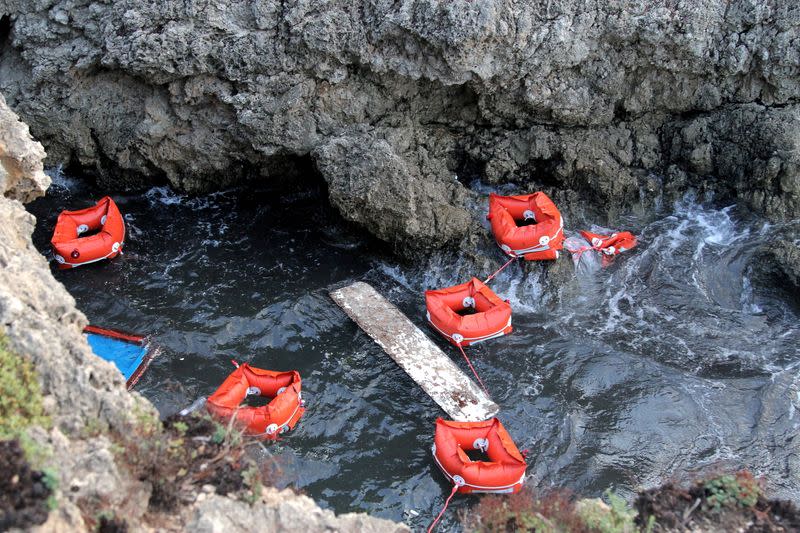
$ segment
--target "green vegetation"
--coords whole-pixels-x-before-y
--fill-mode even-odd
[[[582,500],[576,505],[577,513],[589,530],[601,533],[627,533],[639,531],[635,525],[636,511],[629,507],[625,499],[615,493],[611,490],[607,490],[604,495],[608,505],[599,500]]]
[[[726,507],[752,508],[756,505],[763,494],[762,488],[756,479],[749,472],[744,471],[734,474],[727,474],[712,478],[702,484],[707,494],[705,504],[708,507],[718,511]]]
[[[33,526],[44,523],[47,519],[49,512],[57,507],[57,501],[54,494],[58,481],[54,470],[43,471],[32,469],[26,457],[26,453],[18,439],[0,440],[0,511],[0,529],[19,528],[29,529]]]
[[[685,485],[670,483],[640,492],[635,503],[638,513],[637,524],[641,527],[655,520],[660,530],[695,531],[742,531],[775,532],[800,531],[800,512],[792,502],[766,498],[761,480],[757,480],[748,470],[734,473],[721,473],[695,480]]]
[[[0,440],[15,439],[32,469],[44,471],[43,481],[51,493],[46,501],[51,510],[57,506],[54,494],[58,480],[56,470],[42,468],[50,457],[51,452],[31,438],[25,430],[29,427],[36,425],[49,429],[52,424],[50,417],[46,415],[43,406],[43,398],[37,374],[31,362],[10,350],[5,336],[0,332]]]
[[[41,388],[35,370],[30,362],[14,353],[8,348],[8,344],[4,335],[0,334],[0,439],[6,439],[18,437],[22,434],[24,429],[32,425],[39,425],[49,429],[52,420],[44,413]]]
[[[263,486],[261,479],[262,479],[262,471],[254,464],[242,472],[243,479],[250,492],[244,495],[243,499],[252,505],[261,498]]]
[[[45,468],[43,471],[42,482],[50,492],[46,502],[49,510],[54,510],[58,508],[58,503],[55,494],[57,487],[58,489],[59,479],[57,473],[53,468]]]
[[[130,430],[112,434],[118,462],[127,466],[136,479],[148,481],[153,487],[148,507],[154,511],[174,511],[182,500],[190,500],[206,485],[213,485],[218,494],[234,493],[246,501],[255,501],[261,494],[262,473],[246,453],[245,447],[255,441],[244,442],[241,431],[231,423],[226,426],[220,424],[208,415],[197,414],[183,418],[171,418],[163,424],[146,413],[135,413]]]
[[[219,424],[214,421],[215,430],[212,436],[212,441],[216,444],[220,444],[224,442],[227,434],[226,428]]]
[[[651,533],[655,531],[751,531],[783,533],[789,531],[800,531],[800,511],[792,502],[766,498],[762,482],[746,470],[734,473],[725,473],[694,480],[683,486],[671,483],[638,492],[632,507],[620,496],[610,491],[604,492],[603,499],[574,499],[568,491],[558,490],[543,495],[528,487],[514,495],[493,495],[482,497],[478,504],[461,517],[465,531],[500,533],[522,532],[537,533]]]
[[[474,511],[464,518],[465,530],[479,532],[511,532],[521,531],[534,533],[630,533],[652,530],[652,521],[647,529],[641,530],[634,524],[636,513],[623,498],[610,491],[605,492],[607,504],[598,499],[575,501],[567,491],[557,491],[541,496],[527,488],[517,494],[510,496],[488,496],[483,498]]]

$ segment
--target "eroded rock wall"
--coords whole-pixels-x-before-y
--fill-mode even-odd
[[[797,113],[800,90],[800,6],[791,0],[735,1],[465,0],[365,0],[131,1],[43,0],[0,3],[8,27],[0,48],[0,89],[48,148],[52,162],[74,162],[94,170],[100,182],[112,188],[136,187],[163,178],[182,190],[201,191],[248,179],[276,179],[293,157],[311,155],[330,187],[331,200],[345,215],[406,252],[457,242],[471,230],[465,222],[468,191],[454,192],[453,185],[477,177],[493,183],[509,181],[557,193],[568,212],[580,204],[605,217],[662,193],[679,194],[691,188],[716,191],[718,198],[740,200],[774,218],[799,217]]]

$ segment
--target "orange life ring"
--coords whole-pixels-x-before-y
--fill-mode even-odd
[[[106,259],[112,259],[121,253],[125,236],[125,224],[117,205],[110,197],[106,196],[98,201],[95,206],[76,211],[64,211],[59,214],[51,241],[55,260],[59,263],[59,269],[68,269]],[[81,236],[89,233],[95,233],[88,236]]]
[[[594,233],[587,231],[581,230],[580,233],[591,245],[595,249],[600,251],[607,256],[615,256],[636,246],[637,240],[634,235],[626,231],[615,233],[609,236]]]
[[[463,422],[449,421],[437,418],[432,452],[436,463],[449,480],[458,486],[458,493],[517,493],[522,487],[527,466],[526,461],[501,423],[497,418],[479,422]],[[464,450],[479,450],[486,454],[490,461],[473,461]]]
[[[246,362],[231,373],[216,391],[206,400],[209,412],[228,421],[232,415],[248,434],[262,436],[266,438],[276,438],[280,434],[293,429],[305,411],[302,396],[300,374],[296,371],[279,372],[251,367]],[[240,405],[249,394],[272,398],[267,405],[257,407]]]
[[[527,260],[550,260],[558,258],[558,250],[562,249],[564,237],[562,216],[550,198],[543,191],[527,195],[515,196],[502,196],[491,193],[489,199],[489,213],[487,217],[491,222],[492,231],[498,244],[505,253],[512,257],[522,256]]]
[[[468,282],[448,288],[425,291],[427,318],[434,328],[444,335],[454,345],[465,346],[511,333],[511,306],[496,295],[493,291],[477,278],[473,278]],[[475,314],[458,314],[466,310],[473,310]]]

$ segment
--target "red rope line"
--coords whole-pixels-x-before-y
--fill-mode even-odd
[[[491,397],[491,396],[477,372],[463,349],[461,345],[457,345],[467,363],[480,385],[483,389],[487,396]]]
[[[502,266],[496,271],[487,278],[484,282],[484,284],[487,284],[496,276],[510,264],[518,258],[518,257],[515,256],[510,259]]]
[[[139,344],[143,344],[144,338],[143,336],[137,335],[95,326],[88,325],[83,328],[83,333],[88,333],[95,334]]]
[[[445,512],[451,500],[457,491],[459,486],[460,485],[454,484],[453,488],[442,509],[438,515],[429,527],[426,533],[431,533]]]

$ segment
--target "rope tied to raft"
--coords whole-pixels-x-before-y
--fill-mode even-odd
[[[580,260],[581,257],[584,252],[595,249],[595,247],[591,246],[581,246],[581,247],[573,250],[569,250],[573,255],[577,255],[577,260]]]
[[[466,354],[462,346],[459,343],[457,346],[480,385],[484,391],[487,395],[487,396],[491,397],[490,393],[484,384],[470,360]]]
[[[496,271],[487,278],[484,282],[484,284],[487,284],[496,276],[509,265],[517,259],[518,259],[518,256],[515,256],[510,259]]]
[[[431,524],[428,529],[426,533],[431,533],[445,512],[451,500],[456,493],[459,487],[464,484],[463,480],[459,476],[458,479],[454,479],[454,484],[452,490],[450,494],[446,500],[444,505],[438,515]]]

